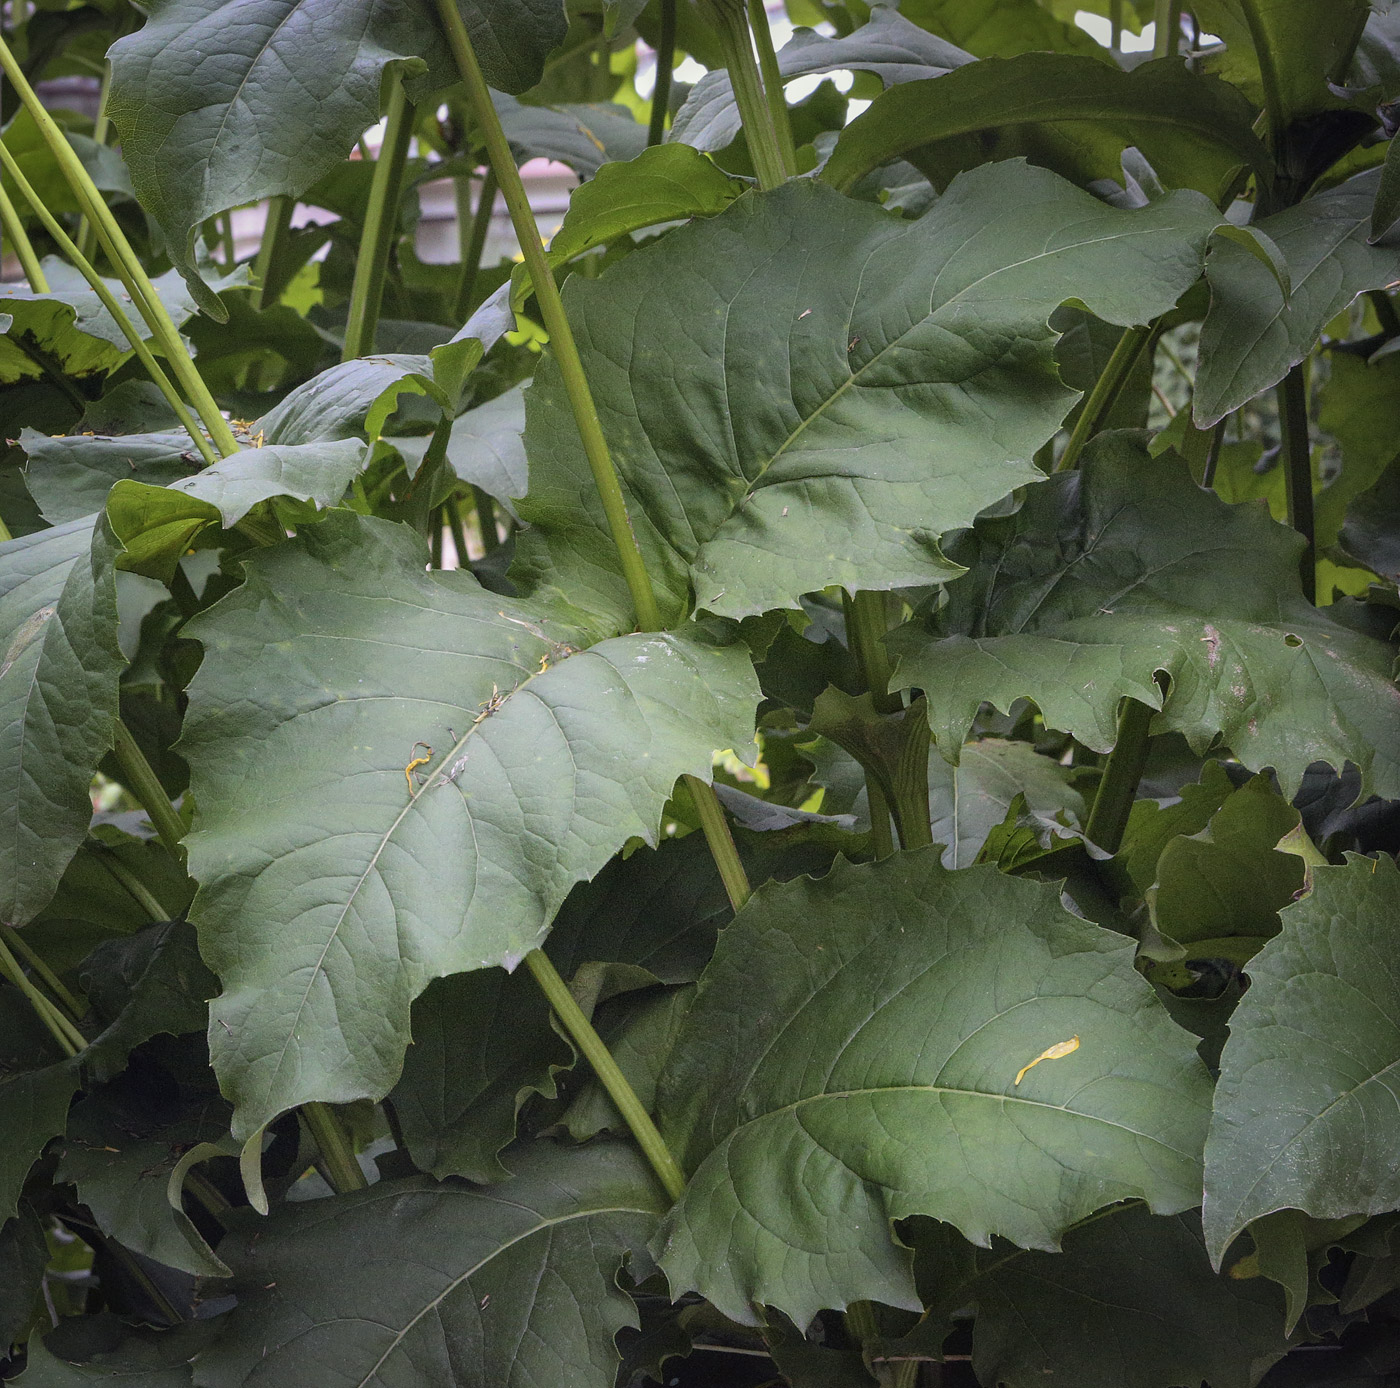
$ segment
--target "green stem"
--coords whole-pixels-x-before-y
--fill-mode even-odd
[[[224,267],[228,270],[232,270],[236,263],[236,251],[232,221],[232,210],[227,210],[215,217],[215,225]]]
[[[473,115],[485,141],[490,163],[498,178],[545,323],[637,616],[642,630],[660,630],[662,623],[658,604],[633,531],[623,495],[576,346],[520,175],[455,0],[437,0],[437,7],[453,54],[467,88]]]
[[[347,361],[372,353],[382,303],[385,277],[397,230],[399,205],[415,110],[405,95],[401,77],[395,72],[390,81],[386,128],[373,175],[352,287],[342,360]]]
[[[740,859],[721,806],[711,786],[694,776],[687,775],[683,778],[690,791],[709,847],[732,907],[737,912],[746,904],[753,892]]]
[[[662,143],[668,118],[675,56],[678,0],[659,0],[660,12],[660,31],[656,53],[656,69],[648,131],[648,147]]]
[[[1305,549],[1301,561],[1301,576],[1305,595],[1310,603],[1316,601],[1316,557],[1313,483],[1304,366],[1300,364],[1291,368],[1277,389],[1283,460],[1285,469],[1287,521],[1304,539]]]
[[[269,301],[268,288],[275,287],[274,300],[284,286],[278,284],[274,285],[274,278],[286,243],[295,206],[295,200],[286,194],[269,198],[266,208],[264,227],[258,251],[253,263],[251,307],[260,312]]]
[[[1277,159],[1282,150],[1287,123],[1280,76],[1258,6],[1253,3],[1244,3],[1239,8],[1248,28],[1260,75],[1270,150]]]
[[[1375,314],[1382,333],[1389,339],[1400,336],[1400,317],[1390,296],[1385,290],[1373,290],[1367,292],[1367,297]]]
[[[1212,430],[1203,468],[1201,486],[1212,489],[1223,442],[1224,433],[1228,416],[1219,420]]]
[[[46,1027],[67,1056],[74,1057],[85,1047],[86,1041],[77,1030],[47,998],[29,980],[2,939],[0,939],[0,972],[19,988],[38,1018]]]
[[[902,715],[911,722],[894,772],[892,809],[902,848],[906,850],[929,846],[932,842],[928,779],[928,759],[931,736],[925,707],[922,699]]]
[[[95,225],[99,241],[138,308],[219,452],[226,457],[238,451],[238,444],[192,360],[142,264],[60,128],[38,98],[5,41],[0,36],[0,69],[11,81],[85,213]]]
[[[300,1115],[320,1152],[329,1184],[336,1193],[341,1195],[368,1188],[368,1182],[336,1114],[329,1104],[318,1102],[310,1102],[300,1106]]]
[[[98,101],[98,113],[95,123],[92,137],[98,145],[107,145],[111,124],[107,109],[112,73],[111,62],[104,62]],[[77,239],[77,243],[83,255],[91,261],[96,249],[96,233],[92,222],[84,216],[80,220]],[[128,27],[125,16],[119,23],[114,37],[121,37]]]
[[[195,421],[184,401],[152,353],[145,339],[120,305],[105,282],[52,215],[28,181],[4,143],[0,139],[0,163],[66,257],[85,278],[109,314],[122,330],[138,359],[158,388],[208,464],[218,460],[209,440]]]
[[[888,629],[888,607],[886,595],[880,592],[861,591],[854,594],[843,592],[843,604],[849,645],[876,710],[884,714],[895,714],[903,708],[900,695],[889,692],[891,666],[883,639]],[[872,832],[872,849],[877,860],[890,856],[895,851],[889,801],[877,778],[866,772],[866,786]],[[927,775],[925,766],[925,802],[927,798]]]
[[[748,15],[758,56],[761,77],[784,171],[787,177],[794,177],[797,171],[796,154],[784,87],[763,0],[748,0]]]
[[[108,872],[147,913],[153,923],[171,920],[174,916],[150,891],[132,871],[107,849],[102,848],[96,854],[98,860]]]
[[[31,289],[37,294],[49,293],[49,286],[31,242],[22,225],[17,211],[4,187],[0,185],[0,226],[6,239],[14,249]]]
[[[787,176],[782,150],[755,57],[752,36],[743,0],[709,0],[701,10],[715,31],[730,79],[749,151],[761,190],[773,189],[784,182]]]
[[[234,1206],[207,1178],[198,1173],[191,1171],[185,1176],[184,1189],[189,1191],[209,1215],[227,1230],[230,1226]]]
[[[500,545],[493,499],[480,488],[473,485],[472,489],[484,553],[488,555],[496,551]]]
[[[460,505],[455,495],[449,497],[446,506],[449,524],[457,555],[458,568],[468,568],[469,558],[465,530],[462,520]]]
[[[871,824],[872,840],[871,846],[874,857],[879,860],[892,856],[895,846],[888,801],[877,780],[867,774],[866,785]]]
[[[470,310],[499,187],[494,168],[488,168],[484,175],[475,210],[470,219],[470,229],[464,240],[461,253],[461,267],[452,310],[452,321],[465,320]],[[459,235],[464,226],[463,207],[459,202]],[[469,179],[458,180],[461,185],[469,185]]]
[[[1110,38],[1110,49],[1116,57],[1121,52],[1122,44],[1123,14],[1123,0],[1110,0],[1109,12],[1111,33]]]
[[[1154,58],[1173,56],[1177,53],[1179,47],[1182,0],[1156,0],[1154,15],[1155,32],[1154,39]]]
[[[178,862],[182,861],[181,842],[185,829],[158,779],[129,731],[120,719],[114,719],[114,753],[127,788],[146,812],[163,843]]]
[[[83,1007],[41,957],[25,941],[21,932],[7,923],[3,929],[3,938],[9,941],[13,949],[45,983],[61,1005],[67,1009],[71,1017],[76,1018],[82,1014]]]
[[[1135,327],[1125,330],[1084,404],[1064,451],[1056,467],[1057,472],[1068,471],[1076,466],[1085,445],[1102,426],[1127,381],[1138,358],[1153,332],[1150,326]]]
[[[679,1200],[686,1190],[682,1172],[642,1103],[550,960],[537,948],[526,955],[525,962],[573,1042],[587,1059],[644,1152],[663,1187],[672,1200]]]
[[[1130,697],[1124,699],[1119,712],[1116,741],[1106,763],[1085,830],[1088,840],[1112,855],[1118,851],[1147,758],[1150,725],[1156,710]]]

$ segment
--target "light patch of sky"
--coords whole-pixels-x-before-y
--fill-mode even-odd
[[[1081,10],[1075,14],[1075,24],[1105,47],[1110,45],[1112,35],[1110,20],[1104,16]],[[1120,48],[1122,52],[1143,52],[1152,50],[1155,40],[1155,25],[1149,21],[1143,28],[1142,34],[1136,35],[1125,28],[1121,31]]]

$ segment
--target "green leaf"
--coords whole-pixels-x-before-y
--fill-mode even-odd
[[[1137,799],[1132,805],[1118,860],[1127,871],[1139,895],[1144,895],[1157,879],[1160,856],[1178,836],[1198,834],[1206,829],[1212,818],[1234,791],[1233,783],[1218,761],[1210,760],[1202,766],[1199,782],[1181,786],[1180,797],[1174,803],[1163,805],[1152,799]]]
[[[41,1283],[49,1255],[43,1227],[31,1208],[23,1206],[15,1216],[0,1226],[0,1352],[4,1352],[28,1328],[33,1310],[40,1297]]]
[[[1299,813],[1273,790],[1268,777],[1258,776],[1228,797],[1203,831],[1168,841],[1158,861],[1156,885],[1148,895],[1153,922],[1162,935],[1186,947],[1189,957],[1224,957],[1244,965],[1279,929],[1278,912],[1289,903],[1303,883],[1304,865],[1298,857],[1275,849],[1280,839],[1299,824]]]
[[[1178,59],[1167,59],[1123,71],[1090,57],[1029,52],[1014,59],[981,61],[937,78],[890,88],[844,129],[820,178],[845,191],[868,173],[895,158],[907,158],[940,189],[958,172],[989,160],[1023,155],[1078,182],[1120,178],[1120,157],[1125,146],[1137,146],[1168,186],[1199,189],[1214,198],[1220,195],[1242,165],[1263,172],[1268,156],[1252,129],[1250,104],[1224,83],[1190,73]]]
[[[221,1248],[239,1275],[239,1301],[216,1344],[199,1359],[200,1382],[208,1388],[236,1388],[252,1375],[267,1388],[287,1388],[322,1381],[489,1384],[512,1388],[565,1383],[582,1388],[612,1388],[619,1361],[612,1337],[624,1326],[637,1324],[634,1306],[614,1281],[625,1259],[640,1257],[662,1203],[649,1172],[631,1144],[600,1142],[577,1150],[532,1143],[510,1154],[516,1176],[502,1185],[484,1188],[419,1178],[384,1182],[357,1194],[284,1207],[246,1234],[233,1235]]]
[[[913,22],[981,58],[992,57],[1004,58],[1035,50],[1076,53],[1107,61],[1108,53],[1072,21],[1078,6],[1071,7],[1065,18],[1057,18],[1046,4],[1031,0],[999,0],[992,6],[981,0],[904,0],[900,11]]]
[[[954,1309],[974,1301],[978,1312],[973,1331],[973,1367],[979,1382],[1025,1388],[1051,1381],[1075,1384],[1075,1388],[1174,1388],[1207,1380],[1212,1388],[1252,1388],[1266,1368],[1287,1352],[1278,1293],[1265,1283],[1226,1279],[1212,1272],[1195,1211],[1168,1218],[1152,1216],[1138,1204],[1107,1211],[1065,1235],[1063,1253],[1049,1254],[998,1246],[989,1251],[970,1249],[945,1229],[926,1244],[920,1239],[916,1256],[921,1286],[927,1283],[940,1308]]]
[[[525,104],[510,96],[497,93],[493,98],[507,138],[518,163],[541,156],[564,164],[586,180],[595,176],[606,162],[635,159],[646,147],[647,131],[627,108],[613,103],[544,105]]]
[[[357,438],[376,439],[396,407],[400,394],[437,394],[433,379],[433,363],[429,358],[414,354],[381,354],[336,364],[294,389],[251,427],[270,444],[295,444]]]
[[[225,991],[215,1004],[210,1046],[225,1092],[237,1102],[240,1140],[295,1103],[383,1096],[397,1078],[408,1037],[408,1005],[434,977],[498,964],[512,967],[541,940],[570,887],[595,873],[633,835],[654,842],[663,805],[682,772],[709,777],[712,748],[748,745],[758,690],[743,650],[714,648],[685,633],[621,636],[578,652],[594,638],[566,614],[492,595],[463,572],[426,572],[427,550],[408,529],[338,511],[288,544],[252,557],[246,583],[184,629],[206,647],[181,741],[199,811],[188,842],[192,875],[202,884],[192,914]],[[419,784],[405,783],[419,740],[436,748]]]
[[[108,113],[121,133],[121,143],[140,202],[163,228],[172,257],[207,311],[222,319],[222,309],[199,281],[191,259],[196,228],[208,218],[229,208],[278,194],[300,195],[346,155],[357,138],[380,119],[381,84],[387,69],[400,68],[409,78],[409,96],[417,100],[458,80],[432,9],[428,3],[387,4],[380,0],[271,0],[250,10],[239,0],[173,0],[156,8],[140,31],[114,43]],[[538,81],[546,55],[565,36],[565,14],[557,0],[466,0],[460,5],[486,78],[499,89],[520,92]]]
[[[522,387],[516,387],[456,417],[452,425],[446,453],[446,462],[458,480],[478,487],[513,511],[513,499],[523,494],[527,486],[527,467],[523,441],[525,417]],[[404,458],[410,477],[416,474],[428,449],[429,437],[392,439],[394,446]]]
[[[26,923],[47,903],[88,829],[92,813],[89,791],[96,764],[112,744],[112,725],[117,712],[117,681],[123,662],[116,639],[117,615],[110,534],[91,517],[0,544],[0,807],[0,919],[17,926]]]
[[[1193,411],[1196,426],[1206,428],[1273,385],[1311,352],[1327,322],[1366,290],[1382,288],[1400,277],[1400,246],[1369,246],[1367,239],[1380,173],[1369,170],[1262,221],[1259,228],[1273,241],[1287,262],[1293,290],[1286,302],[1274,275],[1244,248],[1221,239],[1213,243],[1206,267],[1212,293],[1211,306],[1202,327]]]
[[[1204,1221],[1207,1245],[1217,1266],[1234,1237],[1253,1219],[1289,1207],[1323,1219],[1385,1212],[1400,1206],[1400,1175],[1390,1155],[1400,1141],[1400,1032],[1393,1002],[1400,992],[1394,927],[1400,907],[1400,870],[1384,855],[1376,860],[1353,856],[1346,866],[1314,869],[1311,893],[1282,913],[1283,930],[1250,963],[1251,986],[1232,1015],[1230,1038],[1223,1051],[1206,1158]]]
[[[1053,1250],[1067,1227],[1108,1202],[1134,1197],[1167,1214],[1195,1204],[1210,1082],[1188,1035],[1176,1029],[1132,964],[1133,943],[1067,913],[1056,886],[1015,879],[986,866],[949,873],[933,851],[914,851],[861,867],[838,863],[827,878],[763,887],[722,935],[660,1088],[662,1131],[692,1174],[688,1191],[664,1223],[659,1255],[675,1293],[697,1289],[730,1317],[753,1324],[757,1305],[775,1306],[803,1325],[820,1309],[864,1298],[918,1311],[907,1253],[891,1236],[890,1221],[921,1213],[953,1223],[976,1242],[998,1234],[1025,1245]],[[1076,1036],[1074,1053],[1021,1071],[1049,1048]]]
[[[26,1370],[19,1380],[26,1388],[84,1388],[91,1384],[121,1383],[124,1388],[189,1388],[193,1383],[192,1360],[217,1328],[217,1323],[205,1320],[190,1322],[170,1330],[133,1329],[110,1314],[84,1317],[75,1336],[73,1320],[64,1321],[65,1335],[53,1337],[57,1349],[51,1349],[35,1335],[28,1343]],[[68,1358],[80,1349],[88,1356],[79,1361]]]
[[[1195,485],[1181,461],[1149,458],[1134,435],[1108,434],[1094,442],[1078,475],[1061,475],[1030,491],[1015,516],[982,519],[950,554],[972,568],[948,593],[949,602],[926,629],[917,621],[888,639],[901,656],[893,684],[924,690],[938,747],[952,760],[984,699],[1005,710],[1021,696],[1034,699],[1048,723],[1100,752],[1114,745],[1117,702],[1126,695],[1158,708],[1162,698],[1152,676],[1165,671],[1172,685],[1154,732],[1179,731],[1201,753],[1218,734],[1251,771],[1272,767],[1290,795],[1312,762],[1356,763],[1367,786],[1386,796],[1400,795],[1400,694],[1391,678],[1394,648],[1349,626],[1303,599],[1297,574],[1301,539],[1254,507],[1230,507]]]
[[[46,520],[60,526],[103,510],[112,487],[118,480],[135,480],[160,487],[187,477],[200,461],[188,434],[182,429],[155,433],[109,437],[80,433],[54,437],[26,428],[18,439],[28,458],[25,481]]]
[[[1315,492],[1315,523],[1318,547],[1331,546],[1358,521],[1380,530],[1384,527],[1383,478],[1390,464],[1400,455],[1400,356],[1388,354],[1369,360],[1340,351],[1331,355],[1327,380],[1319,392],[1317,425],[1332,436],[1341,447],[1341,470]],[[1342,540],[1343,547],[1351,553],[1351,536]],[[1366,563],[1366,554],[1355,554]],[[1363,493],[1375,492],[1363,500]]]
[[[596,281],[570,280],[564,296],[628,501],[634,529],[668,619],[695,605],[735,617],[796,604],[799,594],[834,583],[875,590],[926,583],[957,573],[938,550],[938,538],[1017,486],[1042,478],[1030,460],[1075,400],[1055,374],[1048,315],[1062,300],[1079,297],[1100,317],[1122,324],[1146,320],[1171,305],[1197,276],[1203,240],[1218,218],[1199,196],[1185,192],[1131,213],[1105,206],[1044,171],[1012,163],[977,170],[958,180],[924,217],[912,223],[805,181],[741,199],[720,216],[681,228],[619,262]],[[519,512],[534,528],[522,535],[514,574],[619,621],[631,608],[556,364],[547,356],[526,398],[531,489]]]
[[[1394,139],[1387,146],[1386,158],[1376,192],[1367,244],[1374,244],[1386,236],[1400,219],[1400,159]]]
[[[1360,561],[1377,574],[1393,582],[1400,581],[1400,461],[1392,461],[1373,487],[1356,498],[1349,507],[1339,537],[1341,547],[1346,554]]]
[[[844,70],[873,72],[885,86],[935,77],[973,61],[973,56],[926,31],[889,6],[873,7],[869,21],[844,37],[826,37],[810,29],[799,28],[778,55],[778,69],[785,82],[809,75]],[[718,150],[730,144],[740,132],[741,123],[727,71],[721,68],[706,74],[692,88],[675,119],[668,139],[702,150]]]

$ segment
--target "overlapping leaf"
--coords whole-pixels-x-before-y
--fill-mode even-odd
[[[1353,857],[1346,866],[1314,869],[1311,893],[1282,913],[1283,929],[1250,963],[1251,986],[1232,1016],[1230,1038],[1224,1049],[1206,1155],[1204,1226],[1211,1257],[1218,1264],[1235,1235],[1253,1219],[1289,1207],[1323,1219],[1388,1211],[1400,1206],[1400,1179],[1391,1155],[1400,1139],[1400,1034],[1394,1001],[1400,994],[1396,923],[1400,916],[1400,871],[1384,854],[1377,860]]]
[[[490,595],[463,572],[428,572],[421,542],[405,529],[338,512],[291,543],[254,559],[245,585],[185,629],[206,647],[181,742],[200,811],[189,846],[202,948],[224,983],[210,1032],[214,1062],[244,1138],[286,1108],[308,1100],[381,1096],[397,1079],[408,1037],[408,1005],[435,976],[497,964],[512,966],[539,943],[571,885],[594,874],[632,835],[654,840],[662,807],[682,772],[708,776],[712,749],[749,744],[757,685],[746,656],[681,633],[621,636],[578,651],[596,638],[565,613]],[[411,785],[405,767],[423,754],[418,742],[435,748]]]
[[[1142,321],[1172,303],[1197,277],[1203,241],[1218,218],[1202,198],[1185,192],[1132,213],[1107,207],[1044,171],[1012,162],[977,170],[957,181],[923,218],[910,224],[806,182],[740,200],[718,217],[680,229],[594,280],[565,286],[571,319],[628,499],[634,530],[669,617],[695,605],[734,617],[795,604],[799,594],[837,582],[873,590],[927,582],[958,572],[938,552],[939,537],[1015,487],[1042,477],[1030,460],[1074,401],[1054,371],[1048,314],[1070,296],[1117,324]],[[526,398],[531,491],[520,512],[535,528],[521,539],[516,574],[616,620],[629,603],[557,367],[547,358]]]
[[[757,1304],[776,1306],[802,1325],[818,1310],[865,1298],[919,1310],[906,1253],[891,1237],[890,1220],[921,1213],[940,1218],[980,1243],[997,1233],[1027,1246],[1054,1249],[1066,1227],[1108,1202],[1133,1196],[1168,1214],[1196,1203],[1210,1083],[1187,1034],[1176,1029],[1133,966],[1131,942],[1067,913],[1054,886],[1012,878],[988,866],[948,872],[931,849],[762,890],[723,934],[662,1081],[659,1102],[664,1132],[692,1172],[688,1191],[663,1224],[658,1253],[675,1292],[696,1288],[730,1317],[752,1322]],[[1032,1063],[1052,1047],[1061,1056]]]
[[[252,1375],[267,1388],[295,1388],[331,1377],[346,1383],[411,1382],[530,1388],[565,1383],[582,1388],[612,1388],[620,1361],[612,1338],[623,1326],[636,1324],[634,1305],[616,1284],[626,1259],[641,1256],[663,1202],[653,1178],[631,1144],[601,1142],[573,1151],[539,1143],[510,1154],[515,1176],[503,1185],[485,1188],[421,1178],[384,1182],[354,1195],[283,1208],[255,1229],[226,1241],[221,1250],[239,1274],[239,1303],[214,1346],[199,1361],[200,1382],[208,1388],[237,1388]]]
[[[1356,763],[1366,784],[1385,796],[1400,795],[1400,691],[1391,678],[1395,649],[1305,602],[1298,579],[1299,538],[1254,507],[1229,507],[1195,485],[1179,460],[1149,458],[1132,435],[1106,435],[1077,475],[1059,477],[1030,491],[1014,516],[983,520],[951,553],[971,567],[929,629],[915,623],[890,640],[902,654],[894,683],[924,690],[939,747],[953,759],[983,699],[1005,710],[1019,697],[1033,698],[1049,723],[1101,751],[1113,746],[1117,703],[1125,694],[1160,707],[1154,672],[1167,671],[1172,687],[1154,729],[1181,731],[1201,750],[1218,735],[1252,771],[1272,766],[1290,794],[1311,762]]]

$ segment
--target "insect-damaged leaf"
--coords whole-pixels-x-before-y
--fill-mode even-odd
[[[926,583],[958,572],[938,551],[938,538],[1014,488],[1044,476],[1030,461],[1076,399],[1055,372],[1048,316],[1065,298],[1078,298],[1101,318],[1126,326],[1166,309],[1198,277],[1204,240],[1219,216],[1199,195],[1182,192],[1131,213],[1106,206],[1047,172],[1013,162],[976,170],[958,180],[922,219],[910,223],[806,181],[740,199],[720,216],[680,229],[594,280],[566,285],[570,317],[628,499],[639,544],[670,617],[695,605],[734,617],[797,604],[799,594],[837,582],[871,590]],[[522,537],[515,573],[616,620],[631,608],[557,366],[547,356],[526,401],[531,487],[519,511],[535,528]]]
[[[295,1103],[384,1095],[400,1071],[412,1001],[434,977],[493,964],[512,966],[539,943],[571,885],[595,873],[632,835],[654,841],[662,807],[682,772],[709,777],[712,749],[749,745],[759,690],[741,648],[717,648],[684,633],[626,635],[600,642],[566,613],[489,594],[464,572],[426,572],[427,551],[408,529],[338,511],[291,542],[251,559],[246,583],[184,629],[206,647],[181,741],[200,811],[188,841],[192,874],[202,886],[191,913],[225,993],[212,1005],[211,1052],[225,1092],[239,1105],[234,1129],[243,1138]]]
[[[1195,485],[1183,463],[1166,456],[1152,460],[1133,435],[1111,434],[1097,439],[1081,469],[1032,488],[1015,516],[982,519],[951,553],[970,566],[928,628],[913,622],[890,640],[901,656],[894,683],[924,690],[939,748],[952,760],[984,699],[1005,710],[1021,696],[1035,700],[1049,724],[1104,752],[1114,744],[1117,702],[1126,694],[1158,707],[1154,672],[1167,671],[1172,685],[1154,731],[1180,730],[1201,751],[1218,734],[1252,771],[1273,767],[1290,794],[1311,762],[1356,763],[1367,786],[1386,796],[1400,795],[1400,695],[1390,675],[1396,652],[1390,644],[1363,633],[1303,599],[1298,574],[1301,539],[1257,508],[1227,505]]]
[[[1133,965],[1133,942],[1067,913],[1054,886],[1013,878],[987,866],[949,872],[930,848],[859,867],[839,863],[828,877],[763,888],[723,933],[660,1085],[662,1130],[693,1174],[687,1192],[663,1224],[659,1255],[674,1292],[697,1289],[728,1315],[752,1323],[757,1305],[774,1305],[803,1325],[820,1309],[864,1298],[919,1310],[907,1254],[892,1238],[890,1220],[923,1213],[956,1225],[977,1242],[997,1234],[1028,1246],[1052,1249],[1065,1229],[1107,1202],[1134,1197],[1167,1214],[1196,1204],[1211,1084],[1188,1035],[1173,1024]],[[1016,1073],[1053,1048],[1059,1054],[1028,1069],[1017,1086]]]

